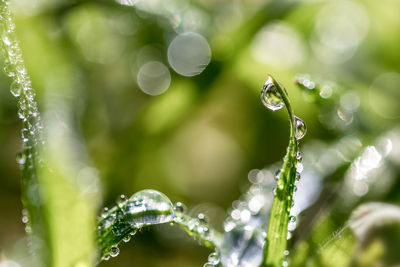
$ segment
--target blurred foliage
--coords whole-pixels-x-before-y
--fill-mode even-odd
[[[225,212],[248,186],[247,174],[252,169],[266,166],[282,159],[288,139],[286,114],[268,112],[259,102],[259,92],[268,72],[275,75],[289,92],[294,111],[307,123],[308,132],[302,143],[309,156],[309,166],[326,170],[317,181],[322,187],[313,203],[298,217],[298,225],[291,240],[294,255],[309,255],[331,235],[343,226],[356,206],[369,201],[379,201],[400,205],[399,167],[400,163],[399,131],[393,130],[399,124],[400,38],[400,3],[392,0],[326,1],[272,1],[250,0],[232,1],[126,0],[112,1],[17,0],[10,3],[15,16],[17,34],[27,67],[37,94],[41,111],[62,109],[67,115],[66,127],[73,133],[76,143],[85,148],[77,153],[93,167],[92,172],[103,182],[92,203],[96,207],[97,199],[102,196],[105,205],[112,206],[120,193],[128,195],[145,188],[156,189],[166,194],[171,200],[184,202],[193,214],[204,212],[217,229],[221,229]],[[28,267],[30,260],[21,217],[20,172],[14,158],[21,149],[16,103],[9,92],[10,80],[3,74],[0,78],[0,146],[0,207],[4,214],[0,218],[0,261],[10,259]],[[202,266],[209,251],[178,232],[159,226],[138,233],[133,241],[123,246],[119,257],[99,266]],[[168,48],[176,36],[185,32],[196,32],[207,40],[211,53],[210,62],[198,76],[186,77],[176,72],[169,55]],[[378,149],[385,163],[383,172],[367,174],[362,183],[350,184],[351,162],[363,153],[368,145],[378,147],[383,138],[391,139],[392,151],[386,155]],[[359,250],[366,257],[354,260],[357,266],[366,266],[377,259],[386,266],[400,263],[388,252],[400,242],[387,237],[388,231],[398,234],[398,230],[379,228]],[[160,84],[164,84],[170,74],[170,83],[165,93],[155,96],[145,93],[139,82],[138,76],[144,64],[155,60],[167,67],[168,75],[147,78],[148,85],[158,77],[164,77]],[[293,77],[306,72],[324,92],[321,102],[294,86]],[[344,137],[356,138],[360,144],[350,157],[337,147],[343,143]],[[327,150],[343,159],[336,168],[320,164]],[[381,161],[375,158],[371,164]],[[352,245],[342,244],[346,249]]]

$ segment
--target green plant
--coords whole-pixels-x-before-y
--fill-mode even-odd
[[[260,171],[253,180],[250,188],[236,205],[225,222],[225,232],[221,233],[211,227],[202,213],[193,218],[185,213],[184,205],[179,202],[174,204],[163,194],[154,190],[142,190],[127,198],[122,195],[116,206],[104,210],[98,219],[96,231],[92,231],[96,224],[94,217],[99,199],[81,189],[82,185],[70,178],[80,173],[77,167],[86,166],[82,175],[91,176],[88,163],[70,157],[75,154],[70,147],[76,145],[73,141],[64,143],[58,141],[73,136],[59,124],[43,132],[34,92],[22,58],[18,43],[14,35],[14,26],[6,1],[1,1],[2,26],[2,41],[5,52],[7,75],[13,79],[11,93],[18,98],[19,117],[23,120],[22,136],[24,143],[24,151],[17,159],[22,168],[22,187],[25,210],[23,219],[27,224],[26,229],[44,244],[37,251],[39,266],[91,266],[95,261],[106,260],[119,254],[118,246],[122,241],[126,242],[141,229],[147,226],[171,223],[177,225],[204,245],[213,250],[205,266],[278,266],[290,264],[294,266],[346,266],[350,264],[364,266],[370,262],[377,262],[381,257],[381,246],[366,238],[377,217],[384,222],[397,222],[399,218],[398,207],[375,203],[355,209],[353,217],[340,228],[335,227],[333,216],[324,213],[323,219],[319,219],[309,238],[298,238],[300,244],[292,245],[288,239],[288,225],[296,222],[296,215],[291,214],[294,193],[303,167],[297,141],[302,138],[306,131],[304,122],[294,115],[286,89],[270,75],[263,88],[261,100],[271,111],[286,107],[289,117],[290,132],[287,153],[278,172],[272,175],[278,166],[271,166],[266,174]],[[359,164],[371,158],[379,162],[386,157],[385,153],[371,146],[364,149],[356,142],[355,146],[342,162],[337,163],[336,169],[340,174],[342,166]],[[321,86],[307,78],[298,78],[297,83],[310,99],[327,110],[335,109],[338,99],[326,97]],[[368,162],[364,175],[369,175],[368,171],[384,167]],[[352,195],[347,184],[337,186],[348,196]],[[370,138],[369,144],[379,144],[379,138]],[[278,181],[272,196],[273,178]],[[340,112],[341,120],[347,120],[347,114]],[[345,146],[355,140],[344,139]],[[61,231],[67,228],[72,230],[66,234]],[[68,116],[61,116],[61,120],[68,120]],[[395,239],[386,243],[397,244]],[[273,200],[272,208],[267,199]],[[61,193],[66,198],[58,198]],[[357,256],[352,256],[353,252],[358,252]],[[76,168],[64,168],[72,165]]]

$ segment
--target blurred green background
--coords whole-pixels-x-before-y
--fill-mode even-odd
[[[58,0],[17,0],[11,2],[23,55],[37,95],[42,113],[51,105],[68,112],[68,125],[85,151],[82,156],[92,165],[91,174],[99,177],[101,183],[95,185],[94,192],[103,199],[101,206],[112,206],[120,194],[130,195],[142,189],[151,188],[165,193],[173,202],[183,201],[193,213],[205,212],[214,226],[220,230],[227,210],[248,186],[248,171],[279,161],[283,157],[288,140],[288,125],[285,112],[270,112],[260,103],[260,89],[270,72],[286,87],[297,115],[307,122],[308,132],[302,143],[306,144],[313,141],[335,142],[344,136],[357,136],[365,144],[398,125],[400,117],[400,2],[395,0],[323,1],[199,0],[195,1],[163,0],[72,1]],[[16,102],[9,92],[10,80],[4,75],[0,75],[0,154],[0,262],[9,259],[27,267],[28,252],[21,215],[20,186],[20,172],[14,157],[21,149],[20,122],[17,116]],[[161,226],[144,230],[129,243],[121,246],[121,255],[99,266],[202,266],[209,252],[177,230]],[[327,104],[312,103],[294,84],[294,77],[299,73],[309,73],[312,77],[335,84],[326,93],[334,104],[331,113],[322,113]],[[400,204],[398,175],[394,175],[389,188],[383,193],[369,199]],[[342,221],[349,216],[349,212],[343,211],[337,213]],[[341,107],[348,108],[345,116],[339,112]],[[400,147],[394,147],[398,155]]]

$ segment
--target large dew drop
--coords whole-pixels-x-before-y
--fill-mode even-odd
[[[285,105],[283,100],[281,96],[277,90],[276,90],[275,86],[272,81],[271,77],[269,77],[262,88],[261,93],[261,100],[264,105],[271,110],[275,111],[278,110],[282,109]]]
[[[295,136],[297,140],[298,140],[302,139],[305,135],[307,130],[305,123],[305,122],[296,116],[295,117]]]
[[[126,204],[125,209],[125,213],[127,217],[127,220],[132,227],[139,228],[148,225],[158,224],[165,223],[172,221],[174,217],[173,205],[166,195],[154,190],[143,190],[136,193],[130,198]]]

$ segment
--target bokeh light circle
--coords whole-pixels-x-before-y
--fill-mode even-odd
[[[137,83],[142,91],[147,94],[152,95],[159,95],[165,92],[169,87],[171,80],[170,73],[168,69],[163,63],[156,61],[151,61],[144,64],[139,70],[137,77]]]
[[[211,50],[209,45],[206,39],[201,35],[197,33],[191,32],[186,32],[178,35],[170,44],[168,50],[168,59],[169,63],[174,70],[181,75],[186,76],[194,76],[199,74],[206,68],[210,61],[211,57]]]

